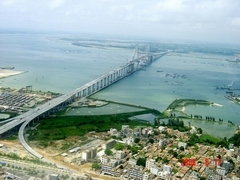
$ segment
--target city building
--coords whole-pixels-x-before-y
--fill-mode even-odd
[[[200,176],[199,175],[196,171],[192,171],[190,175],[189,176],[189,180],[200,180]]]
[[[166,139],[160,139],[159,142],[159,147],[161,148],[165,146],[166,144]]]
[[[114,128],[111,128],[109,132],[111,136],[118,136],[118,130]]]
[[[119,171],[114,167],[108,164],[102,164],[102,168],[101,169],[103,174],[111,175],[112,176],[119,177],[121,173],[120,171]]]
[[[123,159],[126,155],[126,153],[122,151],[117,151],[116,154],[115,158],[116,157],[118,159]]]
[[[100,160],[102,164],[106,164],[110,161],[109,160],[108,156],[104,155],[100,157]]]
[[[80,150],[80,147],[75,147],[77,148],[74,148],[70,150],[69,149],[69,153],[74,153]]]
[[[91,148],[87,150],[82,152],[82,160],[89,161],[87,160],[92,159],[96,157],[97,153],[97,149],[95,148]]]
[[[217,166],[216,169],[217,174],[222,175],[220,176],[225,176],[226,172],[225,168],[220,166]]]
[[[108,140],[104,145],[103,143],[102,148],[106,150],[107,149],[112,149],[116,143],[117,142],[113,139]]]
[[[224,167],[227,174],[228,173],[230,168],[230,162],[226,161],[223,161],[222,165],[223,169]]]
[[[128,164],[132,166],[136,165],[137,161],[136,159],[131,158],[130,160],[129,158]]]
[[[158,129],[160,133],[164,132],[166,129],[167,128],[163,126],[159,126]]]
[[[149,180],[149,175],[146,171],[143,175],[143,180]]]
[[[141,135],[141,128],[137,128],[133,130],[133,133],[134,137],[140,137]]]
[[[160,171],[160,168],[154,165],[155,166],[150,167],[150,172],[155,175],[157,176]]]
[[[164,164],[163,167],[163,172],[166,172],[167,174],[171,174],[172,169],[171,166],[167,165]]]
[[[58,174],[50,174],[48,177],[49,180],[59,180]]]
[[[122,125],[121,132],[124,134],[128,134],[129,130],[129,125]]]
[[[147,159],[146,164],[146,169],[151,170],[149,169],[155,165],[155,160],[151,159]]]
[[[133,166],[135,167],[131,167],[129,171],[129,179],[130,179],[133,178],[131,179],[143,180],[143,178],[144,172],[142,167],[138,166]]]
[[[196,127],[192,126],[191,127],[190,133],[192,134],[196,134],[197,132],[197,131]]]
[[[185,150],[187,147],[187,143],[183,142],[178,142],[178,148],[183,147]]]
[[[133,145],[134,142],[134,138],[132,137],[126,137],[128,138],[124,138],[123,141],[125,144],[129,145]]]
[[[230,157],[234,156],[234,152],[235,154],[234,149],[230,149],[228,150],[227,151],[227,155]]]

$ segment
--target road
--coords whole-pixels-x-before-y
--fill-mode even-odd
[[[44,173],[46,175],[53,174],[57,174],[60,176],[69,176],[71,180],[71,178],[77,179],[75,178],[77,177],[82,178],[85,176],[80,176],[74,172],[63,169],[52,167],[40,164],[36,164],[29,161],[15,160],[10,159],[2,156],[0,156],[1,161],[7,162],[6,163],[5,167],[8,169],[12,169],[14,171],[15,169],[16,173],[21,169],[22,174],[29,174],[27,173],[31,170],[34,170],[38,172],[40,173],[38,174],[42,174]]]

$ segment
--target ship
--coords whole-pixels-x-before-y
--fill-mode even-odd
[[[8,67],[0,67],[0,69],[6,69],[11,70],[15,68],[16,67],[12,67],[6,66]]]

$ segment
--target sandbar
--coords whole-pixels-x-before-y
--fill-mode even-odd
[[[219,107],[223,107],[223,105],[215,103],[212,104]]]
[[[23,71],[19,71],[8,69],[1,69],[0,67],[0,79],[3,78],[9,77],[10,76],[17,75],[25,72]]]

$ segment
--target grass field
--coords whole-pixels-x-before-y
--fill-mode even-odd
[[[87,132],[91,131],[102,132],[107,131],[111,128],[115,128],[120,130],[122,125],[124,124],[128,125],[132,128],[139,126],[152,126],[148,121],[130,120],[129,121],[129,117],[141,114],[153,113],[157,110],[153,110],[144,110],[140,112],[125,113],[121,114],[113,115],[104,115],[82,116],[68,116],[60,115],[41,120],[39,125],[35,128],[28,130],[28,140],[57,140],[64,139],[70,136],[84,136]],[[62,113],[57,113],[60,114]]]
[[[200,141],[203,142],[209,142],[207,141],[212,142],[215,144],[216,144],[222,140],[218,138],[210,135],[208,134],[202,134],[200,138]]]

